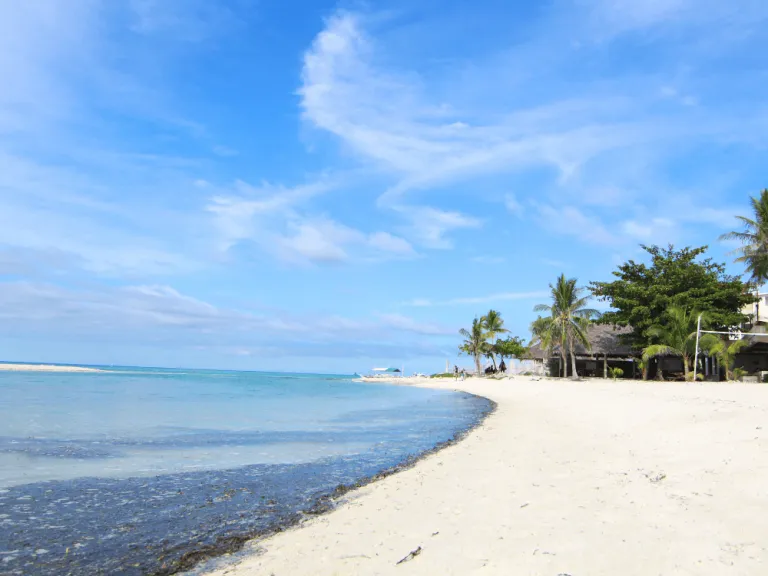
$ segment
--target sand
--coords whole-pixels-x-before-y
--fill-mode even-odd
[[[51,365],[23,364],[0,364],[0,371],[28,371],[51,372],[103,372],[103,370],[92,368],[73,366]]]
[[[331,575],[538,575],[547,576],[768,575],[768,385],[534,381],[520,377],[504,381],[426,382],[430,385],[462,389],[496,400],[499,409],[461,442],[423,459],[416,466],[346,495],[346,502],[329,514],[306,521],[302,526],[249,545],[246,557],[217,570],[216,575],[314,576]],[[413,550],[421,552],[402,564],[396,564]]]

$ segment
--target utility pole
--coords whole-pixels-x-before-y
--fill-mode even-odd
[[[699,340],[701,328],[701,320],[703,313],[698,316],[697,324],[696,343],[695,354],[693,380],[695,383],[697,380],[697,369],[699,346]]]

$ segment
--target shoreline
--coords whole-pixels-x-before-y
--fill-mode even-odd
[[[460,441],[420,459],[416,465],[348,493],[332,511],[276,535],[251,541],[234,557],[220,559],[208,575],[307,574],[540,574],[643,575],[651,573],[707,575],[761,573],[768,560],[768,521],[760,512],[768,481],[768,465],[762,457],[768,438],[762,424],[768,420],[768,388],[746,384],[697,384],[602,380],[577,382],[518,376],[505,380],[405,378],[378,379],[374,382],[451,389],[481,396],[497,403],[496,409]]]
[[[20,371],[43,372],[67,372],[69,373],[76,372],[80,373],[85,372],[89,373],[94,372],[102,373],[107,371],[101,369],[77,366],[69,366],[49,364],[37,364],[15,363],[0,363],[0,371]]]
[[[469,428],[460,429],[449,439],[439,442],[429,449],[411,456],[399,463],[372,475],[360,478],[351,484],[339,484],[332,493],[321,496],[312,506],[300,512],[301,516],[294,520],[262,532],[246,535],[231,536],[223,541],[192,550],[184,555],[173,565],[164,570],[153,572],[153,576],[170,576],[176,574],[218,574],[223,565],[247,552],[246,547],[268,540],[288,531],[300,529],[305,524],[330,514],[346,503],[346,497],[365,487],[373,485],[387,478],[415,467],[423,460],[443,450],[459,443],[491,417],[497,409],[497,404],[492,400],[472,393],[455,390],[490,402],[490,408]]]

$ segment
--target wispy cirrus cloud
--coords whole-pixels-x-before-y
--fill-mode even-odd
[[[111,341],[130,340],[141,334],[151,334],[152,341],[170,341],[188,345],[223,346],[255,346],[277,341],[284,343],[322,343],[338,347],[353,342],[367,344],[369,348],[390,339],[395,335],[422,335],[437,336],[456,333],[453,329],[434,323],[421,321],[401,314],[382,313],[356,318],[333,315],[297,315],[275,310],[254,311],[218,306],[182,293],[168,285],[129,285],[117,287],[98,285],[77,289],[68,289],[45,282],[16,281],[0,283],[0,296],[5,304],[0,310],[0,333],[6,335],[24,335],[45,325],[51,334],[65,333],[82,338],[106,339]]]
[[[549,297],[549,292],[545,291],[533,291],[531,292],[503,292],[490,294],[482,296],[452,298],[445,300],[435,300],[424,298],[417,298],[404,303],[403,306],[416,307],[461,306],[479,304],[485,304],[496,305],[502,302],[506,302],[524,300],[531,300]]]
[[[606,222],[617,219],[629,200],[644,209],[661,199],[673,202],[673,197],[649,191],[638,182],[647,181],[660,190],[671,187],[666,171],[670,157],[681,157],[703,145],[753,145],[751,137],[743,132],[744,109],[703,102],[697,93],[706,90],[700,80],[661,61],[653,72],[632,66],[618,70],[608,67],[596,81],[583,63],[620,45],[631,58],[639,34],[652,34],[660,53],[685,55],[703,63],[713,57],[701,44],[739,29],[744,34],[734,51],[756,41],[755,28],[746,25],[768,19],[768,9],[760,3],[746,2],[743,10],[706,0],[711,14],[701,14],[701,3],[684,0],[662,0],[644,3],[599,0],[559,3],[556,10],[545,10],[528,42],[510,46],[481,62],[427,71],[396,46],[386,44],[388,19],[343,10],[332,16],[305,55],[300,92],[304,120],[310,125],[335,136],[343,148],[396,181],[383,186],[378,205],[387,208],[400,206],[416,190],[438,190],[489,175],[511,174],[521,177],[549,169],[553,177],[536,190],[506,198],[513,213],[519,214],[525,200],[544,197],[570,206],[574,222],[565,232],[591,243],[605,242],[622,230]],[[584,205],[611,208],[586,217]],[[586,235],[572,231],[581,224],[592,224]],[[537,98],[525,98],[533,81]],[[727,20],[733,26],[726,31],[716,23]],[[692,84],[685,91],[671,85]],[[716,204],[716,195],[711,191],[706,195]],[[768,119],[763,108],[755,116]]]
[[[313,212],[309,205],[312,199],[329,191],[339,185],[331,179],[322,178],[311,183],[290,188],[264,183],[258,187],[237,181],[231,190],[219,190],[211,199],[206,208],[213,216],[220,239],[220,248],[226,251],[237,244],[251,245],[283,262],[294,263],[336,263],[355,260],[416,257],[414,247],[405,239],[385,231],[365,232],[338,222],[321,213]]]

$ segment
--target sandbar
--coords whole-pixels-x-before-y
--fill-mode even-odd
[[[27,371],[50,372],[104,372],[104,370],[94,368],[75,366],[51,365],[25,364],[19,363],[15,363],[11,364],[0,364],[0,371]]]

